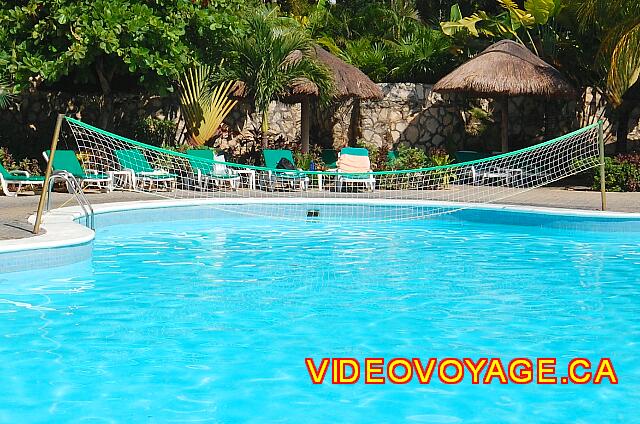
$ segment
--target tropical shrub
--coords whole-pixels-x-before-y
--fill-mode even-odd
[[[113,107],[112,91],[119,85],[131,85],[132,80],[141,86],[158,94],[172,89],[171,80],[196,58],[212,56],[237,29],[238,18],[234,15],[243,3],[239,0],[220,0],[208,1],[206,6],[187,0],[168,1],[164,0],[27,0],[19,2],[0,2],[0,69],[6,69],[19,89],[41,85],[97,89],[104,96],[100,126],[107,126]]]
[[[313,164],[313,170],[323,170],[325,165],[322,159],[322,148],[318,145],[310,146],[310,150],[308,153],[304,153],[298,149],[294,149],[293,154],[296,167],[303,170],[311,170],[311,164]],[[296,145],[300,145],[297,142]]]
[[[421,20],[415,8],[415,2],[411,0],[337,2],[336,6],[331,6],[325,1],[320,1],[309,11],[307,16],[296,18],[310,33],[316,42],[332,53],[359,68],[373,80],[377,82],[425,82],[432,83],[453,69],[458,62],[451,50],[451,40],[438,29],[431,28]]]
[[[133,138],[138,141],[148,144],[160,147],[169,147],[175,145],[177,133],[177,124],[173,121],[156,119],[151,117],[147,117],[137,122],[133,131],[134,133]]]
[[[8,171],[15,170],[23,170],[27,171],[32,175],[41,175],[41,170],[38,161],[34,159],[25,158],[18,162],[15,161],[12,155],[6,147],[0,147],[0,162]]]
[[[429,164],[429,158],[423,149],[408,147],[401,145],[399,145],[397,149],[397,157],[388,164],[391,170],[406,170],[424,168]]]
[[[620,155],[613,157],[605,157],[605,186],[607,191],[618,192],[633,192],[640,191],[640,153]],[[592,168],[593,184],[592,186],[594,190],[600,190],[601,179],[600,178],[600,167]]]

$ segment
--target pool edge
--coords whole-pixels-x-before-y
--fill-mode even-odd
[[[0,259],[11,253],[15,259],[13,268],[20,267],[20,261],[14,256],[24,253],[24,268],[33,266],[34,262],[27,252],[50,251],[51,255],[60,254],[57,249],[81,246],[91,246],[95,236],[94,231],[77,222],[85,216],[79,206],[72,206],[53,210],[44,216],[42,224],[45,234],[26,238],[4,240],[0,249]],[[613,212],[503,204],[477,204],[411,200],[395,200],[391,202],[386,199],[341,199],[312,198],[296,199],[286,199],[286,204],[303,204],[307,203],[322,204],[425,206],[444,206],[478,210],[507,211],[534,214],[561,216],[640,220],[640,213]],[[93,205],[96,215],[133,210],[155,209],[227,204],[283,204],[282,199],[229,199],[153,200],[105,203]],[[80,255],[76,262],[86,259],[86,255]],[[35,219],[35,215],[31,215],[28,220],[32,224]]]

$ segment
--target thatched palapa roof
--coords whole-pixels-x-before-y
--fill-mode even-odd
[[[333,75],[335,92],[333,97],[336,99],[357,98],[365,100],[382,98],[383,94],[380,88],[361,71],[357,68],[347,63],[318,46],[315,45],[312,55],[318,62],[327,66]],[[292,83],[288,90],[287,94],[278,100],[288,103],[299,103],[303,97],[307,96],[312,97],[317,97],[319,95],[317,86],[307,79],[300,79]],[[246,97],[246,85],[242,82],[237,82],[231,92],[231,96],[236,97]],[[299,60],[302,54],[299,50],[290,55],[289,61]]]
[[[379,86],[372,81],[369,77],[360,70],[323,49],[319,45],[314,46],[316,60],[329,68],[333,74],[335,90],[334,97],[338,99],[351,98],[357,98],[365,100],[376,99],[380,99],[384,96]]]
[[[546,98],[575,98],[575,92],[572,86],[560,73],[557,69],[545,62],[522,45],[509,40],[503,40],[494,44],[444,77],[434,85],[433,90],[437,92],[462,92],[481,97],[526,96],[538,96]]]

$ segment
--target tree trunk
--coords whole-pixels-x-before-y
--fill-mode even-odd
[[[262,123],[261,127],[262,137],[262,148],[265,149],[268,147],[268,142],[267,133],[269,128],[268,117],[268,110],[266,110],[262,112]]]
[[[310,121],[310,106],[309,97],[305,96],[302,100],[301,105],[301,145],[302,153],[307,154],[309,151],[309,143]]]
[[[625,102],[623,102],[618,111],[618,123],[616,135],[616,153],[627,153],[628,144],[627,140],[629,129],[629,123],[630,113],[632,108]]]
[[[361,106],[359,98],[355,97],[352,102],[352,107],[348,132],[348,146],[355,146],[359,137],[361,137]]]
[[[110,129],[114,106],[113,103],[113,99],[111,87],[111,83],[115,72],[115,64],[109,69],[105,71],[104,62],[104,56],[99,56],[96,61],[96,71],[102,92],[100,117],[98,124],[99,127],[107,130]]]
[[[501,143],[502,153],[507,153],[509,150],[508,135],[509,129],[508,106],[508,99],[509,98],[505,97],[499,100],[501,105]]]

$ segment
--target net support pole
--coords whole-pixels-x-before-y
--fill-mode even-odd
[[[599,168],[600,176],[601,205],[601,210],[604,211],[606,210],[606,192],[605,169],[605,151],[603,131],[603,122],[601,119],[598,123],[598,136],[599,154],[600,170]]]
[[[58,142],[62,123],[65,116],[64,114],[58,114],[58,115],[54,131],[49,155],[45,175],[45,179],[40,197],[33,232],[33,234],[39,234],[43,210],[47,202],[49,193],[49,187],[52,170],[52,165]]]

